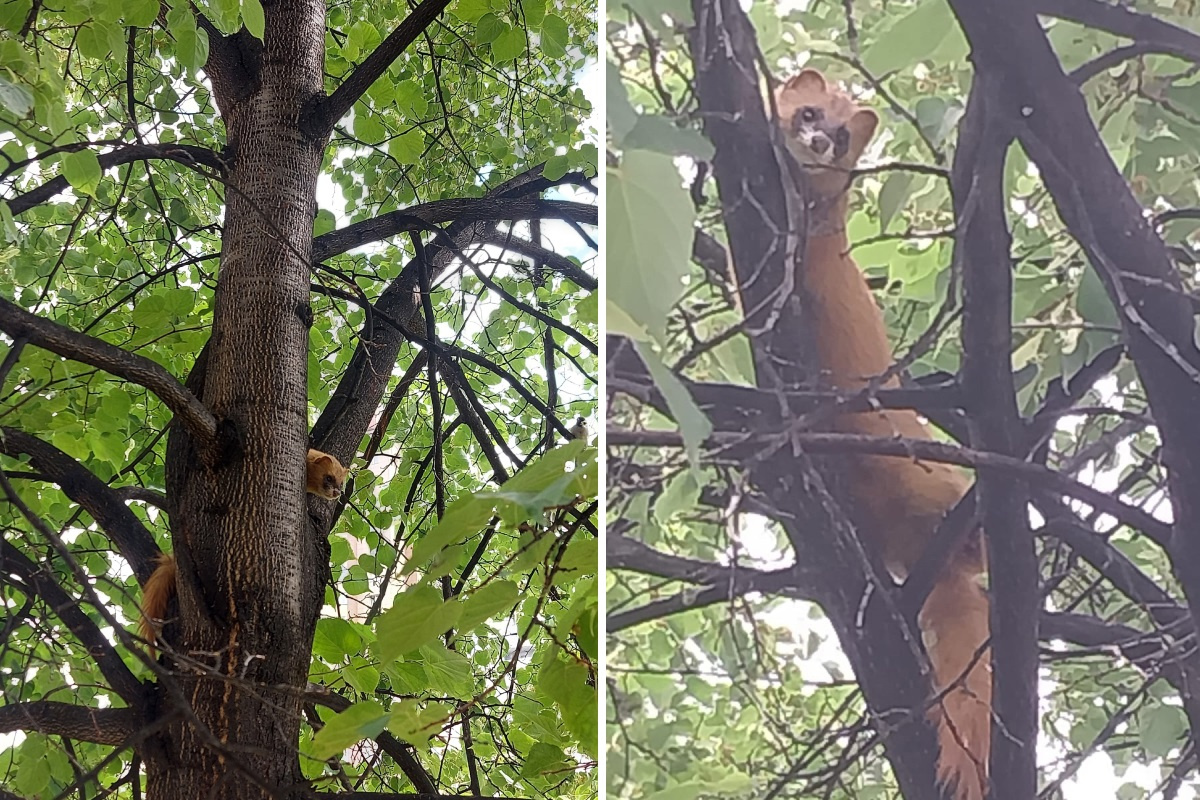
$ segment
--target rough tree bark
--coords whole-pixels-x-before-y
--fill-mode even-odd
[[[224,236],[210,344],[189,382],[219,422],[218,444],[210,453],[192,445],[181,426],[173,426],[167,461],[168,492],[179,572],[178,625],[171,627],[170,645],[195,663],[180,669],[179,694],[160,683],[158,705],[172,720],[144,749],[148,797],[276,797],[277,788],[302,784],[296,749],[311,648],[327,567],[327,548],[304,512],[304,456],[307,446],[307,329],[312,317],[308,302],[315,191],[325,140],[302,133],[298,124],[307,106],[323,93],[325,10],[323,0],[283,0],[265,6],[266,26],[260,49],[243,36],[230,41],[242,58],[212,62],[214,96],[223,118],[232,165],[227,174]],[[188,708],[174,707],[186,697]]]

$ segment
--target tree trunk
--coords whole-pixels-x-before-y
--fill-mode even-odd
[[[223,242],[210,343],[188,382],[220,422],[221,444],[216,453],[199,453],[179,426],[173,427],[167,457],[168,493],[179,574],[178,620],[165,637],[178,656],[167,661],[179,679],[159,681],[157,711],[171,720],[143,746],[149,798],[211,798],[300,797],[302,779],[297,756],[301,703],[327,566],[326,545],[304,511],[304,458],[307,446],[307,365],[309,268],[316,185],[324,144],[300,133],[303,110],[322,93],[325,11],[321,0],[282,0],[263,4],[267,15],[264,43],[236,36],[238,59],[212,75],[215,96],[225,124],[229,162]]]

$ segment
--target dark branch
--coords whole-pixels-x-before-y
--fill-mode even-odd
[[[0,330],[15,338],[20,338],[64,357],[93,366],[142,386],[154,393],[177,417],[204,449],[211,449],[216,439],[217,421],[200,400],[186,389],[164,368],[151,360],[30,313],[9,300],[0,298]]]
[[[85,509],[108,535],[120,553],[131,565],[139,583],[143,584],[153,570],[153,559],[160,553],[153,537],[138,518],[123,502],[119,492],[102,481],[76,460],[52,445],[35,436],[13,428],[3,427],[0,431],[0,453],[14,455],[22,453],[28,455],[33,466],[40,471],[41,477],[57,484],[68,497]]]
[[[35,701],[0,706],[0,734],[16,731],[36,732],[50,736],[62,736],[70,739],[105,745],[120,745],[129,739],[138,728],[141,722],[134,709],[128,707],[99,709],[53,701]]]
[[[449,4],[450,0],[424,0],[397,27],[342,83],[332,94],[317,105],[302,125],[312,137],[322,140],[328,136],[335,123],[344,116],[373,83],[442,12]]]
[[[1013,271],[1004,189],[1004,161],[1014,133],[1001,116],[993,78],[981,71],[974,77],[950,174],[956,225],[955,266],[963,265],[963,354],[962,383],[971,417],[971,443],[978,448],[1015,457],[1023,456],[1026,450],[1011,366]],[[987,470],[978,473],[974,487],[977,508],[986,536],[992,603],[991,623],[992,707],[1007,734],[992,735],[990,791],[997,797],[1035,795],[1037,787],[1036,749],[1028,744],[1037,740],[1038,654],[1036,629],[1041,601],[1037,555],[1027,513],[1029,486],[1000,473]]]
[[[60,586],[46,566],[36,566],[9,541],[0,541],[0,562],[4,567],[4,572],[17,575],[62,621],[76,638],[85,646],[112,689],[131,707],[140,704],[142,685],[126,666],[104,634],[83,610],[78,599],[70,597]]]
[[[483,197],[434,201],[381,215],[317,237],[313,243],[313,261],[318,262],[360,246],[385,239],[401,233],[425,231],[432,225],[449,222],[467,223],[485,221],[489,222],[555,218],[572,220],[581,223],[595,225],[598,221],[598,208],[594,205],[565,201],[524,198]]]
[[[590,291],[597,291],[598,281],[569,259],[547,248],[520,237],[514,236],[509,232],[494,231],[480,238],[485,242],[508,249],[542,264],[545,269],[555,272],[570,280],[583,289]]]
[[[811,454],[871,454],[914,458],[980,469],[992,469],[1007,472],[1013,477],[1025,480],[1042,492],[1058,493],[1082,501],[1140,531],[1161,547],[1169,547],[1172,527],[1139,508],[1124,502],[1106,493],[1042,466],[1008,456],[926,440],[876,437],[854,434],[795,432],[786,435],[787,442],[794,442]],[[606,432],[606,443],[611,446],[682,447],[684,442],[679,434],[668,432],[638,432],[609,427]],[[706,443],[708,448],[753,446],[760,452],[765,441],[741,430],[739,433],[715,432]]]
[[[446,797],[436,794],[437,788],[430,776],[413,753],[413,746],[401,741],[391,734],[385,731],[374,739],[381,747],[397,764],[421,794],[410,797]],[[307,698],[310,702],[327,707],[339,712],[351,707],[351,701],[341,695],[326,691],[308,691]]]
[[[210,150],[192,145],[172,144],[129,145],[100,155],[98,159],[102,170],[131,162],[154,159],[171,160],[192,167],[205,166],[223,173],[227,166],[220,156]],[[65,177],[58,176],[36,188],[19,195],[8,201],[10,209],[15,216],[51,199],[70,187]]]
[[[1200,405],[1200,353],[1194,339],[1194,312],[1171,257],[1102,140],[1079,89],[1067,78],[1034,12],[1035,6],[1018,0],[999,7],[985,0],[951,0],[951,6],[966,34],[977,70],[995,78],[1002,109],[1016,129],[1022,146],[1037,165],[1059,215],[1090,261],[1120,318],[1125,338],[1162,439],[1177,536],[1170,542],[1174,568],[1194,616],[1200,616],[1200,448],[1200,422],[1194,410]],[[1124,31],[1110,25],[1105,29],[1140,38],[1165,35],[1170,28],[1151,18],[1089,0],[1048,0],[1035,7],[1045,13],[1074,14],[1084,25],[1123,20]]]
[[[1035,5],[1037,12],[1071,21],[1133,40],[1158,52],[1170,54],[1200,64],[1200,36],[1185,29],[1151,16],[1133,11],[1120,4],[1112,4],[1098,0],[1036,0]]]

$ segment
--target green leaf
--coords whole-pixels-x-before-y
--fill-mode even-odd
[[[376,622],[377,643],[376,650],[381,661],[392,661],[407,653],[415,651],[455,626],[462,612],[462,605],[456,601],[444,602],[440,591],[422,583],[397,596],[391,609],[381,615]]]
[[[207,31],[192,27],[181,27],[175,34],[177,56],[181,64],[194,72],[202,69],[207,60],[209,51],[209,41]]]
[[[265,14],[260,0],[241,0],[241,13],[244,26],[255,38],[262,40],[265,33]]]
[[[505,26],[505,30],[501,31],[491,43],[493,58],[496,63],[503,63],[518,58],[526,49],[526,38],[524,29]]]
[[[570,165],[569,158],[565,155],[556,155],[548,158],[543,169],[543,177],[548,180],[552,181],[556,181],[563,177],[569,171]]]
[[[413,701],[406,700],[393,706],[391,718],[388,729],[399,738],[423,749],[428,747],[429,739],[440,731],[449,716],[447,709],[435,704],[423,708]]]
[[[424,117],[428,111],[428,101],[419,84],[411,80],[399,82],[394,88],[394,102],[401,113],[406,119],[415,119]]]
[[[618,67],[610,61],[605,61],[605,83],[607,110],[606,121],[615,148],[623,148],[623,142],[628,133],[636,126],[639,116],[630,102],[629,97]]]
[[[531,27],[537,27],[541,25],[546,16],[546,0],[521,0],[520,6],[524,17],[525,25]]]
[[[911,173],[900,171],[888,174],[880,190],[879,197],[880,233],[886,232],[891,221],[907,201],[913,177]]]
[[[608,168],[607,197],[607,282],[609,301],[658,340],[665,338],[667,315],[684,292],[683,278],[690,272],[690,255],[694,235],[695,211],[672,159],[668,156],[643,150],[625,151],[620,168]]]
[[[665,524],[678,514],[690,514],[696,510],[703,486],[694,470],[682,471],[667,482],[653,507],[654,516],[661,523]]]
[[[324,760],[333,757],[361,740],[374,738],[387,728],[390,716],[377,701],[365,701],[353,705],[329,719],[313,740],[310,753],[315,758]]]
[[[157,0],[122,0],[121,7],[122,18],[126,26],[137,27],[149,27],[156,21],[160,4]]]
[[[475,41],[480,44],[489,44],[492,42],[506,30],[509,29],[509,25],[494,13],[489,12],[481,17],[477,24],[475,36]]]
[[[94,21],[79,28],[76,41],[80,54],[98,60],[107,60],[114,50],[114,38],[119,48],[121,39],[119,28],[100,21]]]
[[[686,387],[682,383],[666,366],[656,352],[642,343],[635,342],[636,349],[645,363],[657,387],[664,397],[673,417],[679,426],[689,460],[695,469],[699,469],[699,450],[702,443],[708,438],[712,431],[712,424],[696,404]]]
[[[542,666],[538,681],[538,690],[554,701],[567,728],[576,738],[581,750],[589,754],[598,753],[598,725],[595,711],[596,697],[595,689],[587,684],[589,673],[586,667],[574,661],[569,662],[552,655]]]
[[[332,212],[326,209],[320,209],[317,213],[314,222],[314,237],[328,233],[335,229],[336,225],[336,221]]]
[[[25,117],[33,108],[34,100],[32,93],[25,87],[8,81],[4,76],[0,74],[0,107],[19,118]]]
[[[82,194],[94,196],[101,179],[102,173],[100,164],[97,155],[88,148],[62,155],[62,174],[74,189]]]
[[[549,58],[559,58],[565,54],[569,41],[569,31],[566,21],[561,17],[555,14],[547,14],[544,19],[541,26],[541,35],[540,39],[542,52]]]
[[[426,676],[428,681],[428,688],[433,694],[464,700],[470,699],[473,694],[470,662],[461,654],[450,650],[443,645],[435,642],[422,647],[420,651]]]
[[[519,592],[517,585],[511,581],[493,580],[470,593],[462,600],[462,612],[457,626],[460,635],[467,633],[483,622],[503,612],[507,612],[517,603]]]
[[[529,464],[502,485],[500,489],[489,494],[494,498],[506,500],[520,508],[514,509],[501,509],[512,523],[539,517],[545,509],[564,505],[569,502],[578,494],[579,462],[589,452],[585,442],[574,440],[566,444],[555,448]],[[568,471],[569,462],[576,462],[576,469]]]
[[[924,97],[917,101],[914,110],[918,125],[927,138],[935,145],[941,145],[953,130],[963,113],[962,107],[941,97]]]
[[[640,149],[672,155],[685,155],[700,160],[710,161],[714,154],[713,145],[707,138],[692,128],[679,126],[665,116],[657,115],[644,115],[639,117],[624,141],[624,145],[631,149]]]
[[[1180,707],[1163,703],[1152,703],[1142,708],[1138,715],[1139,724],[1137,728],[1139,742],[1148,755],[1154,758],[1164,758],[1183,743],[1183,738],[1187,730],[1187,721]]]
[[[377,29],[369,21],[360,19],[354,22],[348,29],[348,42],[353,49],[359,53],[371,52],[381,41],[381,36]]]
[[[576,318],[579,322],[594,324],[598,323],[598,306],[599,292],[590,292],[581,299],[576,306]]]
[[[490,10],[490,3],[486,0],[459,0],[450,9],[451,13],[463,21],[475,23]]]
[[[584,538],[577,536],[570,543],[559,564],[560,569],[580,573],[576,576],[598,575],[598,540],[590,537]]]
[[[321,618],[317,624],[313,648],[314,654],[327,661],[335,663],[342,661],[345,657],[362,649],[363,641],[350,622],[337,618]]]
[[[573,631],[581,648],[588,657],[594,660],[599,657],[599,609],[597,605],[592,605],[582,610],[573,627]],[[589,591],[595,591],[593,586]]]
[[[403,165],[417,164],[425,151],[425,140],[423,132],[419,129],[414,129],[391,138],[388,144],[388,153],[399,163]]]
[[[562,748],[537,741],[526,756],[521,768],[521,774],[526,777],[563,772],[568,767],[566,756]]]
[[[946,0],[921,0],[912,10],[891,24],[876,29],[872,43],[862,52],[862,60],[869,72],[876,76],[906,68],[926,58],[936,49],[956,25]]]
[[[379,142],[387,136],[387,131],[380,117],[363,104],[361,103],[355,106],[353,122],[353,126],[356,137],[366,142]]]
[[[32,0],[9,0],[9,2],[0,3],[0,29],[16,32],[20,30],[27,19],[32,6]]]
[[[468,495],[451,504],[438,524],[414,545],[411,556],[402,571],[407,574],[423,566],[439,551],[448,546],[460,542],[482,530],[493,516],[495,504],[494,498],[487,495],[480,496]]]
[[[1083,272],[1076,298],[1076,309],[1084,321],[1096,325],[1115,327],[1120,327],[1120,317],[1095,269],[1089,266]]]
[[[360,694],[369,694],[375,691],[380,682],[381,674],[379,670],[362,659],[355,659],[355,663],[350,667],[342,670],[340,674],[351,687]]]

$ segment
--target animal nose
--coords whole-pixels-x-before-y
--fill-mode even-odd
[[[810,143],[810,148],[818,155],[822,155],[830,149],[831,143],[827,137],[823,136],[815,136]]]

